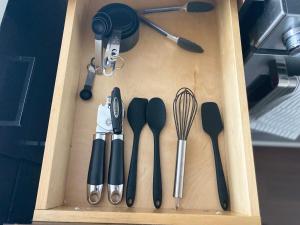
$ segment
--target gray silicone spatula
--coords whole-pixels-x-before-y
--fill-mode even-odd
[[[207,102],[202,104],[201,110],[202,120],[202,125],[205,132],[210,136],[212,143],[214,155],[215,162],[216,174],[218,190],[219,198],[221,206],[224,210],[227,210],[229,205],[229,199],[227,187],[225,179],[221,160],[218,143],[218,137],[220,133],[221,133],[223,129],[223,125],[219,109],[217,104],[213,102]]]

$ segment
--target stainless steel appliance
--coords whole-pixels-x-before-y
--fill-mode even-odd
[[[262,14],[258,20],[257,20],[256,24],[250,33],[251,45],[256,48],[263,49],[286,50],[288,51],[288,54],[293,55],[298,54],[300,50],[300,0],[269,0],[264,2],[264,10]]]
[[[244,18],[240,17],[241,25],[242,38],[244,42],[243,47],[246,84],[248,89],[261,78],[260,81],[269,83],[272,78],[272,72],[275,68],[273,62],[278,60],[284,62],[286,66],[286,73],[290,76],[300,75],[300,0],[268,0],[262,1],[254,0],[255,4],[253,3],[254,7],[249,7],[249,11],[247,13],[243,12]],[[300,138],[295,141],[291,141],[286,139],[265,133],[252,131],[252,137],[254,145],[287,146],[300,147]],[[250,101],[249,106],[252,106],[252,102]],[[268,87],[270,92],[272,87]],[[251,24],[248,20],[252,20]],[[261,87],[265,87],[263,83]],[[249,90],[248,92],[248,100],[249,98]],[[256,16],[251,17],[252,14]],[[246,24],[247,26],[242,26]]]

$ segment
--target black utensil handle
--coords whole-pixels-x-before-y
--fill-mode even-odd
[[[120,135],[113,134],[112,136],[111,149],[110,160],[108,176],[108,184],[111,185],[120,185],[124,184],[124,148],[123,135],[119,134]]]
[[[218,138],[216,137],[212,137],[212,142],[214,153],[215,163],[216,171],[217,183],[219,198],[221,206],[224,209],[222,210],[227,210],[229,206],[229,200],[228,191],[224,174],[221,160],[218,143]]]
[[[85,101],[86,101],[92,98],[92,90],[91,92],[92,87],[90,86],[85,85],[84,87],[80,92],[80,98]]]
[[[191,41],[181,37],[179,37],[177,41],[177,45],[186,50],[191,52],[198,53],[202,53],[205,51],[202,48],[202,47],[195,43]]]
[[[121,95],[120,89],[116,87],[115,87],[112,92],[111,97],[111,113],[113,132],[116,134],[121,134],[122,132],[122,127],[123,109]]]
[[[105,146],[106,144],[105,139],[105,135],[100,135],[100,137],[96,136],[94,140],[93,141],[92,150],[89,167],[88,174],[87,183],[91,185],[99,185],[104,184],[105,172]]]
[[[126,194],[126,203],[128,207],[130,207],[134,204],[136,191],[137,170],[138,149],[140,135],[139,134],[135,134],[133,143],[131,159],[128,177],[127,183]]]
[[[160,153],[159,148],[160,150],[159,137],[159,133],[158,135],[154,135],[154,163],[153,182],[153,202],[156,209],[160,208],[162,201],[162,183],[161,176],[160,157]]]
[[[84,87],[80,92],[80,96],[82,100],[90,100],[88,99],[92,98],[92,89],[95,77],[95,71],[94,67],[90,64],[89,66],[88,64],[88,72],[85,83]]]
[[[206,2],[198,1],[191,1],[187,3],[186,10],[188,12],[206,12],[210,11],[214,9],[214,5],[210,3]]]

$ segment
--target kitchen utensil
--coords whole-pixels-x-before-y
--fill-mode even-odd
[[[80,92],[80,98],[83,100],[88,100],[92,98],[92,89],[96,72],[94,64],[94,57],[91,61],[91,62],[87,67],[88,74],[87,75],[84,87]]]
[[[166,110],[164,102],[159,98],[152,98],[149,102],[147,108],[146,119],[148,124],[152,131],[154,138],[154,161],[153,184],[153,199],[154,205],[156,208],[160,208],[162,201],[162,182],[161,178],[160,155],[160,147],[159,140],[160,134],[165,124],[166,118]]]
[[[140,12],[142,12],[142,14],[158,13],[165,12],[176,11],[195,12],[205,12],[210,11],[214,9],[214,5],[210,3],[206,2],[196,1],[188,1],[187,3],[183,5],[172,6],[153,8],[144,9]]]
[[[177,43],[177,45],[186,50],[191,52],[198,53],[203,53],[204,51],[201,46],[191,41],[181,37],[176,36],[170,33],[148,19],[142,15],[139,15],[141,21],[158,32],[159,33],[165,36],[172,41],[176,43]]]
[[[139,38],[139,19],[135,10],[128,6],[124,4],[118,3],[113,3],[105,6],[100,9],[94,17],[92,26],[93,30],[96,35],[96,71],[98,74],[102,74],[106,76],[112,76],[116,68],[116,64],[119,57],[121,59],[118,52],[124,52],[129,50],[135,46]],[[106,48],[104,58],[103,56],[102,39],[104,45]],[[123,63],[124,65],[124,61],[122,58]]]
[[[112,134],[110,162],[108,176],[108,199],[113,204],[117,204],[121,202],[123,194],[124,176],[124,154],[123,131],[122,122],[123,124],[124,111],[119,88],[114,88],[111,95],[107,97],[106,104],[98,106],[97,121],[96,133],[94,136],[92,151],[89,168],[87,182],[87,200],[92,205],[98,204],[100,201],[104,182],[105,162],[105,151],[107,134]]]
[[[112,24],[112,30],[117,30],[121,32],[120,52],[124,52],[129,50],[133,48],[136,44],[138,42],[139,36],[139,19],[137,14],[135,10],[127,5],[119,3],[114,3],[106,5],[99,10],[100,13],[104,13],[108,15],[110,17]],[[104,39],[105,45],[108,43],[110,37],[105,35]]]
[[[100,201],[104,182],[105,164],[105,156],[106,138],[106,134],[111,133],[112,131],[110,112],[110,97],[108,97],[105,105],[100,104],[98,108],[97,119],[96,133],[94,137],[88,173],[87,184],[87,198],[88,202],[92,205],[97,205]]]
[[[221,161],[218,143],[218,137],[219,133],[223,130],[223,125],[219,109],[216,103],[212,102],[207,102],[202,104],[201,110],[202,120],[202,125],[205,132],[210,136],[212,143],[214,154],[216,173],[217,182],[219,198],[221,206],[224,210],[227,210],[229,205],[229,201],[228,192],[225,179]]]
[[[124,177],[124,150],[123,127],[123,118],[125,113],[121,97],[120,88],[114,88],[112,92],[111,97],[110,111],[112,128],[113,132],[112,134],[111,149],[109,169],[108,176],[108,198],[111,203],[115,205],[121,203],[123,195]]]
[[[100,73],[102,73],[103,57],[103,39],[104,37],[109,35],[111,31],[112,27],[112,22],[110,18],[106,13],[102,12],[97,12],[97,14],[93,17],[92,24],[92,29],[95,35],[95,66]]]
[[[173,196],[176,201],[175,205],[177,209],[179,206],[180,200],[183,196],[184,169],[185,163],[185,156],[187,141],[188,136],[191,128],[198,108],[198,104],[194,94],[190,89],[186,88],[180,88],[176,94],[173,104],[173,111],[178,140],[177,145],[177,150],[176,165]]]
[[[122,32],[119,30],[113,30],[110,38],[107,45],[104,57],[103,64],[103,75],[108,76],[112,76],[116,67],[116,63],[119,56],[120,49],[120,45]]]
[[[146,112],[147,108],[148,100],[143,98],[134,98],[130,103],[128,107],[128,110],[127,115],[129,124],[133,130],[134,136],[132,151],[130,166],[127,183],[126,196],[126,203],[128,207],[130,207],[134,204],[136,189],[137,167],[138,152],[138,148],[140,136],[141,131],[146,123]]]

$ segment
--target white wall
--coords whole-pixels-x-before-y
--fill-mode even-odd
[[[3,18],[3,17],[6,7],[8,0],[0,0],[0,26]]]

